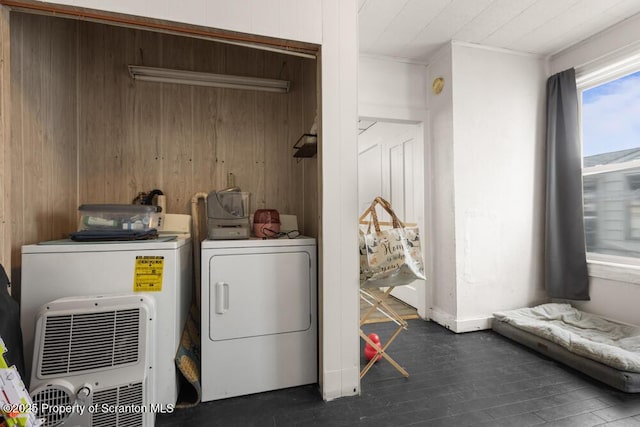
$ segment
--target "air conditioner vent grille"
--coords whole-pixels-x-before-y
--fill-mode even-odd
[[[40,376],[49,376],[95,370],[137,362],[139,357],[140,309],[132,309],[53,316],[46,317],[43,348],[40,366]]]
[[[67,389],[55,386],[49,386],[32,395],[32,400],[35,407],[41,409],[37,416],[44,419],[43,427],[50,427],[57,426],[68,418],[69,414],[59,411],[44,411],[43,408],[56,408],[67,407],[72,404],[70,392]]]
[[[109,389],[95,391],[93,402],[97,409],[92,415],[92,427],[138,427],[143,425],[143,417],[145,412],[142,382]]]

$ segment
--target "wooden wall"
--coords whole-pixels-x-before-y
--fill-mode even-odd
[[[9,207],[10,199],[10,145],[11,127],[10,116],[11,110],[10,95],[11,89],[10,74],[10,14],[7,8],[0,6],[0,262],[9,275],[11,271],[11,243],[10,211]]]
[[[234,174],[236,185],[252,193],[252,210],[263,207],[275,208],[284,213],[302,214],[303,195],[302,182],[304,163],[294,161],[292,146],[314,117],[305,117],[304,90],[315,92],[315,78],[304,81],[305,67],[315,69],[315,61],[234,46],[109,26],[83,23],[80,27],[79,55],[79,201],[84,202],[129,202],[139,191],[160,188],[166,193],[168,212],[188,213],[193,193],[227,187],[227,174]],[[126,64],[132,64],[284,79],[292,81],[292,89],[289,95],[133,81],[128,74]]]
[[[251,210],[265,207],[278,209],[282,213],[297,214],[302,231],[317,236],[317,227],[307,218],[318,198],[316,159],[295,161],[292,147],[299,135],[309,130],[316,114],[316,60],[184,37],[43,16],[11,13],[12,136],[11,161],[13,166],[11,201],[12,229],[12,258],[15,274],[19,274],[21,245],[51,239],[63,238],[77,227],[77,207],[84,203],[130,203],[138,192],[159,188],[167,195],[167,212],[190,213],[190,203],[194,193],[226,188],[230,173],[241,190],[251,192]],[[290,94],[280,94],[133,81],[128,73],[127,64],[132,64],[284,79],[292,81]]]
[[[76,90],[77,72],[75,51],[77,27],[77,22],[11,13],[11,113],[12,125],[11,152],[11,215],[12,279],[15,285],[20,281],[20,248],[22,244],[60,238],[77,226],[77,126],[77,94]]]

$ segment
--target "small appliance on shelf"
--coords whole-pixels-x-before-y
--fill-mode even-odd
[[[260,238],[271,237],[277,237],[281,230],[281,224],[279,212],[274,209],[259,209],[254,213],[253,222],[253,229],[255,236]]]
[[[214,240],[241,239],[248,239],[250,235],[249,204],[250,193],[241,191],[236,187],[232,187],[223,190],[210,192],[207,197],[207,220],[208,238]]]

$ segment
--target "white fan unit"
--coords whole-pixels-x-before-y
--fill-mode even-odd
[[[119,427],[131,427],[150,426],[154,425],[154,377],[153,373],[154,355],[149,349],[153,348],[155,309],[153,298],[145,295],[112,295],[106,296],[61,298],[43,306],[37,319],[30,390],[33,402],[38,406],[40,416],[45,418],[44,426]]]

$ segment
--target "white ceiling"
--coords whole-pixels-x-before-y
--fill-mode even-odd
[[[550,55],[558,52],[640,12],[640,0],[359,0],[359,33],[360,53],[378,56],[392,57],[425,63],[446,41],[455,40],[543,55]]]

